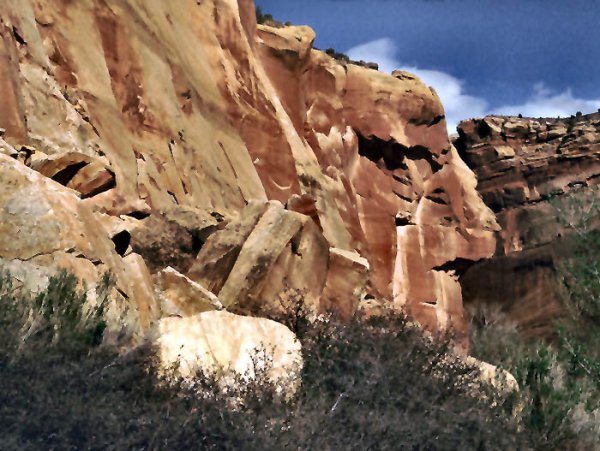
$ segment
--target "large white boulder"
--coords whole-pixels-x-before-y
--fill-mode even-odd
[[[284,325],[268,319],[242,316],[225,311],[209,311],[188,317],[170,317],[161,319],[158,326],[159,335],[157,342],[160,361],[163,369],[175,368],[178,374],[185,378],[193,378],[198,370],[217,375],[227,385],[235,372],[248,380],[255,378],[258,369],[265,370],[269,380],[278,385],[285,385],[285,391],[293,392],[299,383],[300,371],[302,364],[301,346],[294,334]]]

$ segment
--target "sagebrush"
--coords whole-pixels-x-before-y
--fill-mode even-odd
[[[64,275],[51,281],[49,288],[32,302],[27,294],[3,284],[1,309],[5,336],[22,337],[29,324],[27,309],[38,309],[48,328],[38,325],[34,334],[13,346],[3,339],[0,348],[0,439],[3,449],[284,449],[517,449],[527,447],[527,440],[503,402],[491,403],[480,380],[477,368],[465,364],[449,352],[450,343],[446,337],[429,338],[399,314],[363,321],[342,322],[333,318],[310,323],[293,319],[303,345],[304,363],[301,388],[291,397],[285,396],[264,377],[259,376],[250,383],[238,384],[225,393],[212,375],[198,374],[193,384],[157,371],[151,347],[143,347],[125,358],[97,341],[101,322],[83,308],[85,296],[69,276]],[[239,401],[231,404],[232,396]]]

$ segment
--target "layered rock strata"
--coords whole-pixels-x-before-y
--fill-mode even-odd
[[[496,254],[493,259],[479,263],[468,270],[462,279],[466,300],[475,310],[497,310],[489,306],[498,306],[525,334],[546,335],[554,329],[553,322],[564,314],[565,290],[559,267],[572,253],[572,247],[566,237],[573,235],[585,217],[591,203],[600,200],[600,113],[561,119],[533,119],[509,117],[490,117],[462,122],[459,126],[459,138],[454,142],[461,156],[477,175],[479,182],[478,188],[485,202],[495,213],[502,230],[498,233]],[[591,217],[587,227],[599,227]]]
[[[138,333],[156,323],[161,316],[194,314],[219,305],[229,309],[257,305],[277,306],[277,296],[288,287],[301,289],[306,303],[319,311],[334,310],[351,317],[363,299],[375,298],[407,309],[416,319],[434,329],[454,326],[460,334],[466,330],[457,272],[462,263],[493,255],[495,218],[477,194],[475,177],[448,140],[443,108],[435,92],[409,73],[398,71],[390,75],[338,61],[312,47],[314,33],[309,27],[257,27],[252,0],[161,1],[157,0],[44,1],[6,0],[0,12],[1,99],[0,212],[3,230],[0,251],[2,262],[17,272],[33,274],[65,267],[92,285],[105,269],[114,272],[120,313],[135,314]]]

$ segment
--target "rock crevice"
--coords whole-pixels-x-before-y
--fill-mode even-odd
[[[212,292],[226,308],[248,304],[274,305],[287,285],[304,290],[306,302],[319,310],[337,310],[344,316],[353,316],[363,298],[374,298],[408,310],[417,320],[434,329],[455,325],[463,335],[466,329],[456,270],[449,262],[478,260],[494,254],[495,218],[476,192],[476,179],[447,138],[443,107],[436,93],[412,75],[397,70],[391,75],[337,60],[312,47],[315,35],[309,27],[271,27],[256,24],[252,0],[218,0],[165,2],[129,0],[91,2],[9,1],[0,12],[0,58],[2,62],[0,127],[5,130],[0,145],[0,210],[4,240],[0,245],[1,259],[23,259],[39,254],[40,266],[65,268],[92,284],[104,268],[114,272],[121,295],[120,311],[135,312],[140,330],[160,320],[165,267],[171,267],[195,289],[170,289],[170,293]],[[24,146],[35,150],[21,162],[12,151]],[[12,184],[26,190],[15,199],[6,188]],[[82,259],[62,252],[73,248]]]

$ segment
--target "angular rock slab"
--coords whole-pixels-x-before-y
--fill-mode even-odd
[[[17,150],[29,146],[49,155],[74,152],[98,159],[106,168],[91,162],[68,181],[94,209],[112,215],[139,218],[178,207],[197,209],[234,222],[246,205],[274,201],[290,204],[287,213],[270,210],[272,225],[262,215],[249,215],[262,223],[228,231],[230,242],[220,237],[200,256],[206,267],[187,272],[194,256],[185,251],[165,265],[169,252],[159,253],[161,264],[150,265],[153,274],[170,265],[221,298],[224,304],[272,298],[286,279],[318,306],[324,287],[338,287],[327,268],[344,268],[359,285],[352,291],[391,301],[395,284],[417,285],[425,278],[436,283],[441,280],[415,270],[405,274],[395,269],[398,253],[397,218],[418,226],[444,226],[444,234],[472,236],[487,230],[477,220],[480,203],[466,167],[461,171],[451,151],[442,105],[435,91],[410,74],[401,71],[391,75],[339,61],[312,47],[315,35],[309,27],[257,27],[252,0],[211,0],[181,2],[125,0],[95,2],[10,0],[0,10],[0,99],[0,127],[6,129],[3,138]],[[369,261],[368,282],[362,287],[364,265],[345,265],[328,249],[338,249]],[[444,254],[444,239],[428,250],[418,241],[407,243],[423,256],[426,273],[429,256]],[[444,283],[436,293],[457,294]],[[264,250],[261,246],[266,236],[274,242]],[[439,305],[461,304],[458,297]],[[407,304],[417,304],[421,300],[408,297]],[[483,249],[473,257],[487,257]]]
[[[100,193],[112,188],[116,185],[114,174],[106,165],[96,158],[76,152],[66,152],[35,159],[30,166],[33,169],[63,185],[78,191],[84,198],[92,197]]]
[[[310,216],[287,210],[276,200],[263,205],[250,205],[243,211],[239,220],[231,222],[226,228],[212,235],[199,253],[197,260],[188,274],[189,278],[204,286],[212,288],[225,306],[240,308],[245,311],[257,307],[261,310],[281,311],[294,306],[285,305],[290,299],[279,298],[290,288],[299,290],[306,307],[319,313],[333,311],[346,318],[353,317],[358,307],[360,296],[365,290],[370,268],[367,260],[355,252],[330,247],[320,228]]]
[[[163,315],[193,316],[193,315],[207,311],[218,310],[222,310],[223,306],[217,296],[171,267],[167,267],[157,275],[159,289],[161,292],[159,296],[161,300],[161,308]]]
[[[19,283],[42,290],[48,278],[60,269],[70,272],[82,281],[85,287],[92,291],[104,273],[109,270],[115,278],[117,291],[109,315],[112,325],[117,328],[124,327],[137,334],[149,326],[156,311],[154,296],[148,271],[143,260],[135,254],[130,254],[124,260],[116,251],[114,242],[109,238],[111,226],[102,215],[96,214],[78,197],[77,193],[42,175],[10,157],[0,154],[0,258],[14,274],[24,273]],[[40,280],[25,280],[27,275]],[[20,267],[26,269],[37,269],[33,271],[20,271]]]
[[[329,261],[326,281],[321,300],[321,311],[337,311],[342,318],[351,318],[358,310],[360,298],[364,291],[368,276],[370,267],[368,261],[357,253],[334,248],[329,249]]]

